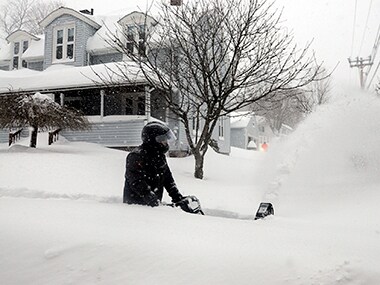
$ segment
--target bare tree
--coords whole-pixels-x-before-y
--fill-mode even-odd
[[[296,95],[297,101],[297,106],[302,113],[307,114],[311,113],[311,112],[315,111],[316,107],[323,104],[329,102],[331,94],[330,95],[331,87],[331,78],[327,74],[326,70],[322,67],[321,72],[317,78],[305,87],[303,92],[299,92],[297,96]]]
[[[39,0],[7,0],[0,8],[0,29],[7,35],[8,35],[17,30],[24,30],[33,34],[39,34],[43,32],[40,26],[39,27],[39,22],[44,18],[51,12],[65,3],[61,0],[51,0],[47,1]]]
[[[33,95],[17,94],[0,97],[0,128],[12,128],[31,127],[32,131],[30,143],[30,147],[36,148],[37,144],[37,135],[39,130],[46,131],[52,128],[68,129],[75,130],[85,130],[90,129],[90,124],[86,118],[79,111],[61,106],[46,95],[38,93]]]
[[[220,118],[260,100],[275,100],[279,94],[305,86],[318,76],[320,69],[314,67],[314,58],[308,56],[309,45],[300,49],[293,42],[292,36],[280,25],[281,13],[275,10],[272,2],[265,0],[200,0],[198,1],[186,1],[182,6],[174,7],[163,4],[160,19],[154,28],[155,33],[152,37],[146,36],[144,40],[135,41],[135,46],[140,52],[136,54],[131,52],[131,39],[123,28],[124,36],[118,34],[108,41],[125,53],[134,61],[140,64],[145,74],[151,85],[164,91],[164,99],[171,112],[180,119],[185,127],[188,142],[195,159],[195,177],[203,179],[204,157],[208,149],[213,131]],[[190,124],[195,120],[197,129],[195,137]],[[149,35],[150,30],[144,30],[145,35]]]
[[[281,129],[284,124],[289,126],[293,128],[304,118],[304,113],[300,110],[299,106],[298,97],[305,92],[300,89],[296,89],[280,93],[276,96],[276,100],[265,100],[262,102],[258,101],[253,104],[252,109],[256,114],[265,117],[268,122],[270,127],[274,134],[279,134]]]

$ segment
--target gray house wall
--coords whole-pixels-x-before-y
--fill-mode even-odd
[[[213,139],[217,141],[219,150],[219,153],[225,154],[229,154],[231,150],[231,141],[230,143],[231,135],[230,121],[229,117],[225,117],[223,118],[219,118],[219,120],[223,119],[224,121],[224,134],[223,138],[219,137],[219,130],[218,126],[215,127],[213,131],[212,138]]]
[[[96,29],[83,21],[77,18],[70,15],[65,14],[57,18],[45,27],[45,40],[44,63],[44,69],[45,69],[53,64],[53,51],[54,45],[53,41],[54,37],[54,28],[56,27],[68,25],[73,23],[75,26],[75,41],[74,62],[61,62],[69,65],[79,66],[83,66],[87,65],[87,57],[86,46],[88,38],[95,34]]]

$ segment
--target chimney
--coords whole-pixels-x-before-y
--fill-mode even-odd
[[[171,6],[181,6],[182,4],[182,0],[171,0],[170,3]]]
[[[91,15],[95,14],[94,13],[94,9],[92,7],[90,12],[88,9],[80,10],[78,11],[84,14]]]

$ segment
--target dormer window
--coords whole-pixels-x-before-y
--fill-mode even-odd
[[[14,45],[14,54],[17,55],[19,54],[20,43],[19,42],[15,42]]]
[[[135,50],[134,50],[136,46],[137,50],[137,51],[140,56],[145,56],[146,54],[146,36],[145,25],[128,25],[126,28],[126,39],[127,37],[126,46],[127,52],[133,54]]]
[[[139,36],[139,44],[138,49],[139,55],[144,56],[146,55],[146,34],[145,25],[139,25],[139,32],[138,30]]]
[[[20,41],[14,42],[13,51],[13,69],[18,69],[21,67],[27,68],[27,64],[26,61],[21,59],[22,55],[27,49],[29,45],[29,41],[25,40],[26,41]],[[22,45],[22,49],[21,51],[21,47]]]
[[[61,62],[74,61],[74,48],[75,34],[75,30],[74,26],[68,26],[66,27],[58,27],[54,29],[54,43],[53,62]]]
[[[23,53],[28,49],[29,43],[28,41],[23,41]]]
[[[135,42],[134,41],[134,37],[133,26],[127,26],[127,30],[126,34],[127,36],[127,41],[126,46],[128,53],[133,53],[134,49]]]

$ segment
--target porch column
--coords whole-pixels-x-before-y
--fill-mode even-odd
[[[151,96],[149,86],[145,86],[145,112],[148,123],[149,122],[151,118]]]
[[[60,105],[63,106],[64,106],[64,97],[65,97],[64,93],[60,93]]]
[[[100,100],[100,117],[103,118],[104,116],[104,102],[105,90],[101,89],[103,90],[100,90],[100,97],[101,95]]]

